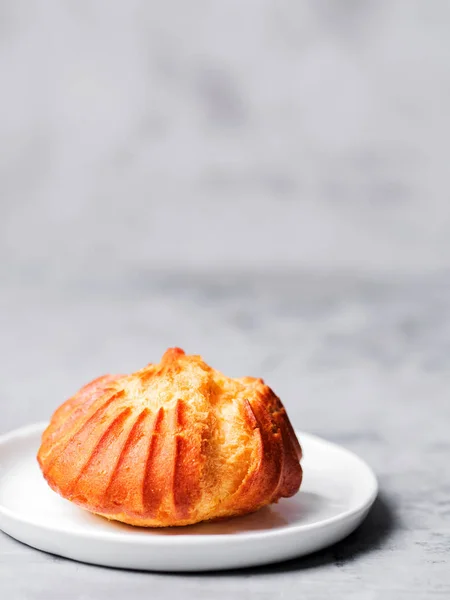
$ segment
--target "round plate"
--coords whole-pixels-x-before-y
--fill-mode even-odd
[[[42,432],[46,424],[41,423],[20,429],[0,437],[0,528],[14,538],[38,549],[80,561],[113,567],[167,571],[191,571],[247,567],[305,555],[334,543],[351,533],[364,519],[377,494],[377,481],[371,469],[357,456],[338,446],[306,433],[296,432],[304,450],[304,478],[300,492],[295,496],[247,516],[189,526],[158,529],[137,528],[108,520],[88,513],[60,497],[49,488],[41,474],[36,458]]]

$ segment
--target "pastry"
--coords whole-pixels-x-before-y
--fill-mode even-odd
[[[281,401],[262,380],[249,377],[232,379],[209,367],[200,356],[186,355],[179,347],[166,350],[160,364],[151,364],[129,376],[107,375],[90,382],[57,409],[43,435],[37,458],[45,479],[53,490],[83,508],[104,517],[138,526],[157,527],[192,524],[202,521],[252,512],[283,497],[290,497],[298,491],[302,479],[301,448]]]

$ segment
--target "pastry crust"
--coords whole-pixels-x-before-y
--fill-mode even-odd
[[[211,368],[198,356],[188,356],[178,347],[165,352],[160,364],[150,364],[141,370],[128,376],[103,376],[89,383],[57,409],[43,435],[37,458],[44,476],[51,488],[67,499],[87,510],[105,517],[138,526],[157,527],[192,524],[200,521],[248,513],[284,497],[290,497],[298,491],[302,479],[301,448],[281,401],[262,380],[248,377],[231,379]]]

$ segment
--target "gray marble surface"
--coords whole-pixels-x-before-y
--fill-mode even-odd
[[[31,549],[0,533],[0,597],[15,600],[53,599],[190,598],[264,598],[409,599],[448,598],[450,594],[450,471],[449,467],[450,383],[450,274],[400,277],[364,277],[339,273],[286,272],[220,273],[214,272],[162,273],[138,269],[114,275],[92,269],[76,276],[29,278],[26,282],[16,275],[3,279],[0,299],[2,372],[0,380],[1,415],[0,432],[49,417],[54,408],[82,384],[100,373],[132,370],[157,359],[167,346],[180,345],[190,352],[201,353],[210,363],[231,375],[262,375],[284,400],[295,426],[323,436],[355,451],[372,465],[380,480],[381,494],[363,527],[342,542],[316,555],[276,565],[234,572],[183,575],[129,572],[80,564]]]

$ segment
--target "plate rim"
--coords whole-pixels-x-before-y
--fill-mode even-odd
[[[0,518],[3,516],[27,526],[32,526],[50,533],[56,533],[68,535],[79,538],[103,541],[110,540],[122,545],[140,545],[144,547],[152,545],[170,546],[174,544],[186,546],[202,544],[207,545],[228,544],[231,536],[236,542],[254,541],[262,538],[267,539],[281,537],[296,536],[303,532],[316,531],[358,517],[371,508],[379,493],[379,485],[375,473],[368,463],[354,452],[339,444],[327,440],[317,435],[295,429],[296,435],[300,438],[307,438],[343,453],[353,460],[357,461],[366,472],[372,489],[356,506],[315,523],[303,524],[299,523],[273,529],[244,532],[230,535],[224,534],[178,534],[173,536],[155,535],[148,535],[147,531],[138,531],[130,535],[126,532],[112,531],[80,531],[74,530],[69,527],[53,527],[32,518],[26,519],[4,506],[0,501]],[[38,421],[9,431],[0,435],[0,457],[3,446],[12,440],[30,436],[43,431],[49,423],[45,421]],[[153,528],[139,528],[144,530]]]

